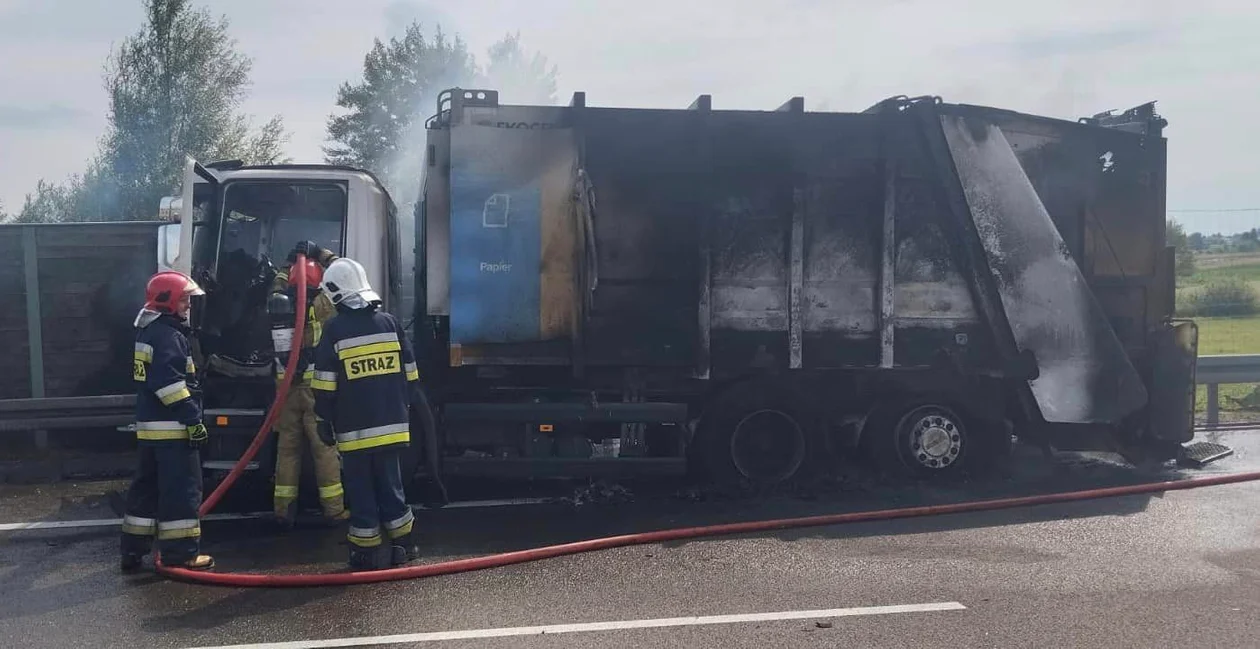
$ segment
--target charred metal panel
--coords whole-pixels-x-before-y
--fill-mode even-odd
[[[1156,338],[1156,350],[1151,393],[1150,432],[1155,439],[1178,443],[1190,441],[1193,437],[1196,385],[1198,330],[1195,322],[1183,321],[1161,330]]]
[[[788,243],[793,202],[790,188],[778,187],[733,186],[724,189],[725,199],[716,205],[712,219],[712,327],[718,330],[786,332],[788,325]]]
[[[879,356],[879,337],[876,329],[877,313],[877,292],[882,224],[881,185],[875,164],[867,179],[811,179],[808,188],[809,216],[805,249],[805,287],[804,316],[806,367],[867,366],[877,364]]]
[[[875,116],[815,113],[800,115],[794,122],[795,163],[804,185],[805,211],[802,321],[804,333],[803,366],[814,368],[878,365],[880,345],[877,325],[879,309],[878,291],[884,211],[883,191],[884,165],[880,149],[881,122]]]
[[[951,222],[943,217],[945,208],[936,200],[938,171],[931,163],[931,158],[908,120],[901,118],[889,121],[885,132],[887,155],[896,160],[893,248],[893,312],[895,316],[893,338],[893,356],[900,367],[927,366],[941,363],[943,354],[957,356],[970,367],[993,367],[995,363],[990,338],[981,326],[970,291],[958,267],[945,230]]]
[[[895,365],[895,286],[896,232],[897,160],[891,151],[886,151],[884,161],[883,208],[880,244],[880,268],[878,280],[879,292],[879,311],[880,367],[889,369]]]
[[[699,224],[711,209],[703,115],[695,111],[629,110],[587,108],[580,111],[580,122],[574,123],[581,133],[584,164],[597,196],[594,219],[598,281],[584,330],[585,360],[592,365],[654,365],[694,367],[696,362],[699,282]]]
[[[427,131],[427,143],[424,199],[425,203],[425,214],[424,235],[427,314],[437,316],[450,315],[450,192],[450,128],[438,128]]]
[[[974,116],[942,114],[940,122],[1013,336],[1020,349],[1034,353],[1041,375],[1031,383],[1032,394],[1046,421],[1058,423],[1116,423],[1147,403],[1147,391],[1111,327],[1001,129]]]
[[[1173,310],[1173,304],[1163,298],[1164,286],[1173,280],[1162,276],[1165,235],[1165,141],[1160,135],[1025,115],[994,109],[966,107],[965,112],[982,116],[1001,127],[1030,180],[1125,346],[1138,357],[1146,353],[1147,333],[1158,329]]]
[[[1162,137],[1141,137],[1132,133],[1088,125],[990,110],[986,115],[1002,129],[1043,202],[1084,271],[1089,275],[1147,276],[1155,272],[1163,238],[1164,222],[1162,209],[1164,149]]]

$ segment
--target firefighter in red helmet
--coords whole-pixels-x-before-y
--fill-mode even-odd
[[[269,302],[269,311],[273,320],[276,381],[282,381],[292,341],[297,278],[295,259],[298,252],[306,256],[305,276],[308,302],[305,327],[297,369],[287,398],[276,425],[277,445],[273,506],[276,522],[284,529],[292,527],[296,514],[303,449],[308,448],[312,456],[322,512],[326,523],[335,524],[347,519],[349,515],[345,508],[339,453],[321,442],[318,435],[311,382],[314,371],[314,351],[321,338],[322,324],[336,313],[335,308],[319,288],[325,266],[337,259],[336,255],[311,242],[298,243],[289,257],[289,266],[279,272],[272,286],[273,294]]]
[[[121,542],[121,568],[125,571],[138,570],[156,537],[164,564],[199,570],[213,568],[213,558],[200,553],[200,523],[198,511],[202,498],[200,448],[209,439],[203,422],[196,372],[189,339],[188,321],[192,297],[204,293],[190,277],[169,270],[155,275],[147,283],[145,304],[135,319],[136,334],[132,371],[137,390],[136,423],[139,452],[138,468],[127,495]]]

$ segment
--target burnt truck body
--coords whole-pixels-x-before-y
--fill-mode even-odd
[[[889,468],[933,476],[983,462],[1016,436],[1063,449],[1109,449],[1167,458],[1192,438],[1195,324],[1173,321],[1173,255],[1165,240],[1165,122],[1150,105],[1072,122],[926,98],[893,98],[860,113],[807,113],[798,97],[776,111],[719,111],[703,95],[687,111],[588,107],[579,92],[569,107],[501,106],[494,91],[453,90],[430,122],[426,186],[417,221],[417,344],[426,351],[427,377],[444,405],[444,444],[451,450],[478,448],[495,456],[587,454],[585,442],[617,435],[622,456],[688,456],[711,476],[769,481],[810,473],[829,457],[860,446]]]
[[[859,113],[807,112],[797,97],[775,111],[713,110],[708,95],[681,110],[592,108],[578,92],[569,106],[503,106],[493,90],[454,89],[443,93],[428,127],[424,190],[415,210],[415,269],[403,263],[400,219],[388,194],[371,173],[335,166],[188,165],[181,211],[185,267],[209,288],[206,305],[195,309],[212,441],[206,468],[222,470],[240,455],[271,394],[265,288],[291,240],[313,239],[363,263],[391,309],[408,322],[440,430],[425,432],[444,473],[528,477],[693,471],[713,481],[770,484],[807,478],[848,457],[872,458],[885,471],[934,477],[986,466],[1007,452],[1013,436],[1057,449],[1101,449],[1159,459],[1175,457],[1191,440],[1197,331],[1192,321],[1173,321],[1173,254],[1165,239],[1165,123],[1150,104],[1072,122],[926,98],[891,98]],[[266,454],[255,477],[270,473]]]

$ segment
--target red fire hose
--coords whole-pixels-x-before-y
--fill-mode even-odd
[[[985,511],[1017,507],[1070,502],[1110,497],[1138,495],[1260,480],[1260,472],[1166,481],[1137,485],[939,505],[715,525],[654,531],[601,538],[478,557],[376,571],[318,574],[283,575],[214,573],[199,572],[177,568],[158,568],[166,576],[197,583],[241,587],[298,587],[339,586],[411,579],[492,568],[597,550],[715,536],[761,532],[798,528]]]
[[[478,557],[376,571],[285,575],[202,572],[156,564],[157,571],[165,576],[195,583],[240,587],[316,587],[339,586],[405,580],[486,569],[611,548],[735,534],[742,534],[800,528],[985,511],[1028,506],[1071,502],[1111,497],[1148,494],[1260,480],[1260,472],[1165,481],[1138,485],[1093,489],[1071,492],[937,505],[671,529],[600,538]],[[225,479],[199,509],[203,517],[218,503],[265,441],[286,397],[295,372],[304,328],[306,308],[305,257],[298,256],[298,308],[294,336],[286,370],[275,400],[253,442]]]

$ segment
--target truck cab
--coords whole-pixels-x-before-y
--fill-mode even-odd
[[[163,199],[162,213],[169,219],[178,215],[178,223],[166,225],[159,237],[159,267],[184,271],[201,284],[208,294],[194,305],[192,320],[198,366],[203,369],[204,406],[213,441],[202,460],[211,477],[231,467],[255,433],[275,393],[270,319],[265,309],[274,277],[297,242],[308,241],[361,262],[389,310],[397,310],[402,303],[403,270],[400,266],[400,231],[395,205],[384,186],[371,173],[350,167],[327,165],[246,165],[236,160],[205,164],[187,160],[182,196]],[[251,468],[263,467],[258,477],[270,475],[273,455],[268,447]]]

